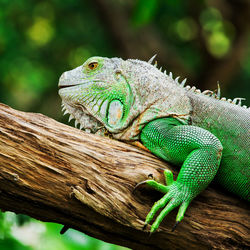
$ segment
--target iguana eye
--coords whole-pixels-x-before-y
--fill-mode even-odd
[[[98,64],[98,62],[92,62],[88,64],[88,68],[91,70],[93,70],[97,68]]]

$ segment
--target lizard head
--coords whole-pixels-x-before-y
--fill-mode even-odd
[[[59,94],[62,99],[63,108],[66,109],[66,113],[70,113],[70,118],[76,118],[76,123],[80,123],[80,128],[84,128],[85,130],[93,133],[107,131],[113,136],[117,138],[122,138],[121,134],[123,134],[134,126],[133,130],[138,132],[138,128],[144,121],[159,117],[160,109],[153,105],[161,100],[165,100],[165,93],[171,92],[172,85],[169,91],[162,91],[167,88],[165,82],[167,76],[151,64],[143,61],[130,59],[124,60],[117,58],[91,57],[80,66],[70,71],[63,73],[59,81]],[[135,135],[128,134],[123,139],[129,140]],[[143,120],[141,114],[145,114]],[[135,119],[137,121],[135,126]]]
[[[67,111],[66,112],[70,113],[72,118],[75,118],[77,123],[80,123],[80,126],[88,131],[95,132],[101,128],[105,127],[105,129],[112,133],[116,133],[125,127],[133,100],[133,95],[129,84],[123,74],[121,69],[123,61],[122,59],[114,58],[91,57],[82,65],[70,71],[63,73],[59,81],[59,94],[62,99],[62,104]]]

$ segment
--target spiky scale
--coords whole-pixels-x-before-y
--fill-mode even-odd
[[[220,86],[218,82],[217,84],[217,94],[216,94],[218,99],[220,99],[221,95]]]
[[[68,121],[69,122],[73,119],[75,118],[70,114]]]
[[[64,115],[69,114],[68,110],[65,110],[64,113]]]
[[[180,77],[179,75],[178,77],[176,77],[175,81],[178,85],[179,83],[179,81],[178,81]]]
[[[157,54],[153,55],[148,61],[149,64],[152,64],[153,62],[153,61],[157,55]]]
[[[75,125],[76,129],[79,123],[76,119],[75,121]]]
[[[234,104],[241,106],[241,101],[246,99],[244,98],[234,98],[233,101]]]
[[[213,92],[214,91],[208,90],[206,90],[202,92],[202,94],[210,96],[212,96]]]
[[[184,87],[187,80],[187,78],[185,78],[181,83],[180,85],[183,87]]]

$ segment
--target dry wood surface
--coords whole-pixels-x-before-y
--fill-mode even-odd
[[[248,203],[213,185],[206,190],[193,201],[186,212],[184,220],[178,226],[175,231],[171,232],[177,212],[177,208],[167,216],[157,232],[149,237],[148,230],[142,231],[144,219],[155,201],[162,195],[143,186],[133,193],[133,189],[137,183],[146,179],[152,175],[155,180],[164,182],[162,168],[172,169],[176,178],[176,168],[158,159],[148,152],[134,146],[110,139],[90,134],[60,123],[41,114],[28,113],[15,110],[3,104],[0,104],[0,209],[4,211],[11,211],[28,215],[39,220],[60,223],[102,240],[136,249],[247,249],[250,244],[249,234],[250,222]]]

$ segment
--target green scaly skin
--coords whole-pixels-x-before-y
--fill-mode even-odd
[[[220,97],[219,89],[216,94],[210,91],[202,92],[188,86],[184,87],[185,80],[179,83],[178,78],[173,79],[172,74],[163,73],[151,64],[153,59],[148,62],[136,60],[123,60],[119,58],[112,58],[92,57],[81,66],[62,75],[59,82],[59,92],[66,113],[70,113],[70,119],[74,118],[86,132],[96,133],[103,136],[107,130],[114,139],[126,141],[139,141],[154,154],[167,161],[182,167],[175,182],[172,174],[169,170],[165,170],[166,186],[153,180],[146,180],[142,182],[165,194],[163,198],[156,202],[146,218],[145,225],[152,221],[157,211],[162,208],[162,210],[151,226],[151,232],[156,231],[164,217],[174,208],[180,207],[176,218],[177,225],[183,218],[186,210],[193,198],[206,188],[213,179],[219,183],[225,188],[246,200],[250,201],[250,159],[249,155],[250,145],[250,109],[241,106],[241,98],[237,98],[232,101]]]

